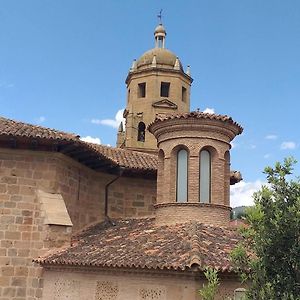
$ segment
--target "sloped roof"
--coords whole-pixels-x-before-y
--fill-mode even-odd
[[[94,156],[93,163],[97,164],[97,160],[104,160],[113,167],[117,167],[120,166],[135,171],[146,171],[155,173],[157,168],[157,156],[149,154],[111,147],[102,145],[98,145],[81,141],[79,135],[64,132],[53,129],[12,120],[0,117],[0,137],[5,138],[16,138],[35,139],[40,140],[41,144],[44,141],[49,141],[57,144],[61,144],[57,151],[65,154],[79,160],[84,164],[86,162],[81,158],[83,154],[89,162]]]
[[[79,141],[79,136],[71,133],[68,133],[44,127],[21,122],[1,117],[0,118],[0,135],[7,135],[17,137],[37,138],[54,140],[73,141]]]
[[[5,138],[16,138],[37,139],[41,141],[49,141],[58,144],[62,143],[57,149],[57,151],[78,160],[83,164],[87,161],[89,161],[89,167],[94,168],[94,166],[98,166],[99,161],[104,160],[106,164],[100,163],[103,165],[113,167],[123,167],[134,172],[146,172],[156,174],[158,162],[157,155],[133,151],[125,149],[115,148],[103,145],[99,145],[85,142],[81,140],[79,135],[64,132],[53,129],[12,120],[6,118],[0,117],[0,137]],[[242,179],[240,173],[235,171],[231,171],[231,176],[230,181],[232,185],[238,182]],[[81,158],[84,154],[85,159]]]
[[[158,162],[157,156],[145,153],[137,152],[129,150],[117,148],[110,147],[103,145],[98,145],[89,143],[85,143],[88,148],[93,150],[97,153],[105,158],[110,160],[113,164],[124,167],[132,169],[139,169],[156,171]]]
[[[229,259],[230,253],[241,239],[236,230],[222,227],[215,227],[195,222],[186,223],[167,226],[156,226],[153,218],[122,220],[115,221],[115,227],[108,222],[100,223],[91,227],[74,237],[72,245],[66,249],[60,250],[35,260],[43,265],[63,265],[82,266],[132,268],[187,270],[192,267],[202,271],[207,266],[213,267],[222,272],[229,272],[234,271]]]

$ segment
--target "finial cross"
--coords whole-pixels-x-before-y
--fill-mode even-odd
[[[159,20],[159,23],[162,24],[162,8],[157,16]]]

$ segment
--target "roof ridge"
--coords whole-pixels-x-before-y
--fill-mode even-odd
[[[191,240],[191,246],[190,261],[189,265],[190,269],[193,265],[198,265],[198,267],[201,267],[202,263],[202,260],[200,256],[200,241],[199,237],[197,233],[197,224],[194,220],[194,222],[191,222],[191,230],[190,234]]]
[[[28,126],[39,129],[49,130],[60,134],[70,135],[74,137],[75,138],[79,139],[80,137],[80,135],[73,133],[60,130],[44,126],[33,124],[26,122],[12,119],[1,116],[0,117],[0,123],[1,121],[6,122],[10,122],[16,124]]]

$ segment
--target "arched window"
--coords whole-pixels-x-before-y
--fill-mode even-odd
[[[176,189],[177,187],[176,194],[176,201],[179,202],[187,202],[188,196],[188,152],[184,149],[182,149],[178,151],[177,156],[177,182]]]
[[[145,127],[146,129],[145,123],[141,122],[138,125],[138,135],[137,140],[143,142],[145,142]]]
[[[200,189],[200,202],[203,203],[209,203],[211,199],[211,156],[210,152],[206,150],[202,150],[200,153],[200,185],[199,183]]]

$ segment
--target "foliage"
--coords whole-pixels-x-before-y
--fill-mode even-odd
[[[274,168],[266,167],[264,173],[266,174],[268,185],[262,187],[260,191],[254,194],[254,201],[255,205],[247,210],[246,217],[249,227],[241,229],[244,240],[233,252],[231,257],[234,264],[241,275],[242,281],[246,281],[250,282],[250,287],[247,295],[249,299],[260,300],[280,299],[283,300],[300,300],[300,183],[299,179],[294,180],[287,178],[292,174],[293,166],[296,161],[292,158],[287,158],[283,164],[277,163]]]
[[[199,290],[199,295],[201,296],[202,300],[214,300],[214,298],[217,292],[219,284],[219,280],[218,273],[215,269],[211,268],[208,267],[204,273],[205,276],[208,281],[207,285],[203,284],[203,288]]]
[[[231,220],[241,219],[245,219],[244,218],[246,214],[246,212],[247,206],[240,206],[233,208],[231,211],[230,216]]]

